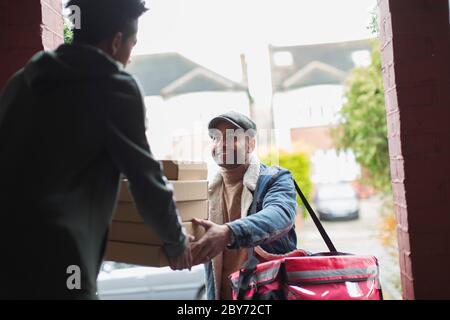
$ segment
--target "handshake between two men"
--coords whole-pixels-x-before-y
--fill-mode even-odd
[[[231,241],[232,231],[227,225],[220,225],[207,220],[199,219],[193,219],[192,222],[197,225],[205,228],[205,233],[200,239],[195,239],[193,235],[188,235],[189,242],[183,254],[174,258],[169,258],[170,267],[174,270],[191,269],[192,266],[207,262],[222,252]]]

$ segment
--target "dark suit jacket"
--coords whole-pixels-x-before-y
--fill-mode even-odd
[[[183,252],[186,240],[176,210],[171,189],[162,173],[160,163],[153,158],[145,134],[145,120],[143,99],[136,81],[116,62],[97,48],[83,45],[63,45],[55,51],[38,53],[6,85],[0,98],[0,298],[95,298],[97,277],[104,253],[107,236],[116,200],[120,173],[124,174],[129,180],[132,194],[145,222],[153,227],[166,243],[165,250],[168,255],[175,256]],[[78,266],[81,272],[81,289],[69,290],[66,283],[71,274],[67,267]]]

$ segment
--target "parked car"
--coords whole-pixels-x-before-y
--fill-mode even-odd
[[[191,270],[172,271],[170,267],[154,268],[123,264],[106,261],[103,265],[97,281],[98,291],[98,295],[101,300],[194,300],[205,299],[205,280],[204,265],[193,266]]]
[[[356,192],[350,183],[328,183],[326,184],[319,184],[314,199],[315,206],[321,220],[347,220],[359,218],[359,200]]]

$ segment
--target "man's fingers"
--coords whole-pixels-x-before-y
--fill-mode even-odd
[[[192,258],[191,249],[192,248],[188,247],[181,256],[173,258],[169,258],[169,263],[172,270],[180,270],[187,269],[191,270],[192,264],[193,263]]]
[[[193,265],[192,253],[190,249],[188,252],[187,262],[188,264],[188,268],[191,272],[191,269]]]
[[[178,270],[178,259],[174,258],[170,258],[172,259],[169,259],[170,268],[173,270]]]
[[[193,256],[196,256],[200,250],[201,251],[204,248],[207,243],[204,239],[204,238],[201,239],[192,243],[191,246],[191,251]]]
[[[189,246],[185,252],[184,259],[185,267],[191,270],[192,264],[192,262],[191,247],[189,244]]]
[[[202,246],[194,255],[195,259],[195,262],[203,262],[205,259],[209,250],[206,246]]]
[[[208,247],[206,246],[202,248],[202,250],[196,255],[195,256],[195,261],[194,261],[196,264],[211,260],[213,258],[212,254],[214,253],[214,248]]]
[[[192,256],[196,258],[203,249],[203,246],[197,245],[198,246],[194,246],[191,250]]]
[[[175,258],[172,263],[171,266],[172,270],[179,270],[180,266],[180,258]]]
[[[211,251],[207,251],[203,256],[198,258],[196,262],[201,263],[202,263],[212,260],[214,258],[214,254],[213,251],[209,250]]]
[[[214,224],[210,221],[202,219],[197,219],[195,218],[191,221],[194,223],[198,225],[202,226],[207,230]]]
[[[205,260],[208,261],[218,254],[215,244],[213,239],[212,239],[206,235],[197,241],[192,244],[192,254],[194,258],[194,263],[195,265],[201,263],[203,263]]]

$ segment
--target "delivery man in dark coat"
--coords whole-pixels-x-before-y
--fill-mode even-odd
[[[139,17],[147,10],[142,0],[71,0],[68,5],[79,7],[81,14],[81,28],[74,30],[73,45],[62,45],[55,51],[38,53],[12,77],[3,89],[0,100],[0,299],[96,299],[96,280],[105,250],[108,231],[118,192],[119,178],[122,172],[128,179],[131,192],[144,221],[154,229],[165,243],[164,248],[173,269],[190,268],[192,263],[188,240],[183,230],[174,202],[172,190],[162,173],[160,164],[153,157],[145,136],[144,103],[140,90],[134,78],[123,70],[135,45]],[[71,279],[78,272],[80,284]]]

